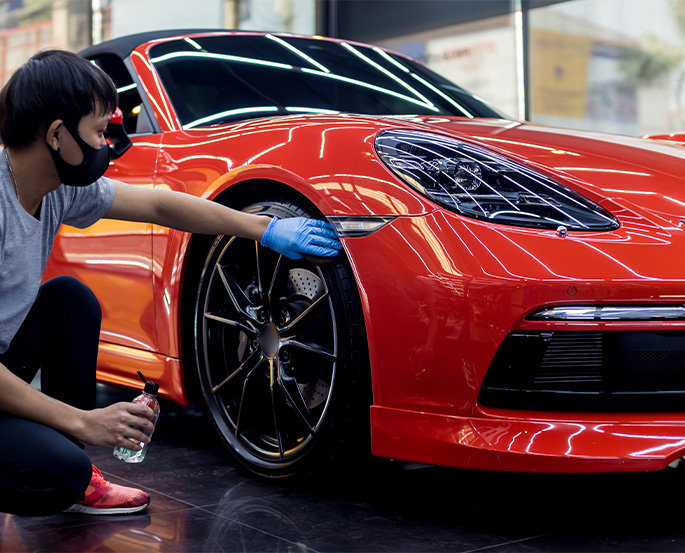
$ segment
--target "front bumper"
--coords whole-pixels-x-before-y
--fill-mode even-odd
[[[571,233],[564,239],[554,233],[484,224],[439,210],[425,216],[400,217],[369,237],[345,240],[345,247],[358,283],[368,337],[373,393],[371,413],[372,450],[375,455],[431,464],[488,469],[557,472],[585,472],[659,469],[685,454],[685,411],[669,418],[663,413],[575,413],[563,418],[557,409],[538,411],[485,408],[477,400],[486,374],[505,338],[513,331],[685,331],[685,322],[593,322],[527,321],[528,314],[552,305],[685,304],[685,280],[679,260],[685,245],[684,231],[661,232],[657,242],[626,223],[613,233]]]
[[[476,469],[528,472],[568,473],[660,470],[685,455],[685,415],[655,418],[648,415],[641,417],[603,417],[554,418],[548,413],[521,412],[499,413],[490,412],[479,417],[462,417],[373,406],[371,410],[372,453],[377,456],[401,459],[420,463]]]

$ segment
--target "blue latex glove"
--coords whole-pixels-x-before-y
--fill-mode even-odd
[[[302,254],[326,257],[332,257],[338,254],[342,247],[332,226],[325,221],[302,217],[294,217],[282,219],[273,218],[267,227],[260,241],[261,245],[270,248],[291,259],[302,259]]]

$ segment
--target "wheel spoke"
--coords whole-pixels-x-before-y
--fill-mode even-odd
[[[264,289],[262,284],[261,267],[260,262],[259,247],[260,249],[259,243],[255,240],[255,256],[257,276],[257,286],[261,304],[264,304]]]
[[[210,313],[205,312],[203,317],[234,327],[239,328],[245,332],[253,336],[257,334],[257,330],[252,326],[248,326],[240,322],[229,319]]]
[[[243,291],[232,276],[226,275],[221,265],[217,262],[216,268],[223,283],[226,291],[234,307],[238,313],[250,321],[259,324],[256,318],[250,314],[248,307],[251,307],[251,303]]]
[[[212,393],[215,394],[226,384],[242,372],[245,371],[254,360],[258,353],[260,358],[256,361],[258,365],[264,358],[259,349],[255,349],[244,361],[238,368],[226,377],[223,381],[212,388]]]
[[[280,458],[283,459],[284,453],[284,449],[278,419],[276,412],[276,405],[274,391],[274,387],[276,379],[274,373],[278,370],[275,366],[274,359],[269,359],[270,385],[270,390],[272,409],[274,424],[274,428],[277,436]]]
[[[268,293],[267,293],[269,297],[271,297],[276,280],[279,270],[283,256],[279,254],[274,270],[269,288]]]
[[[328,292],[324,292],[310,305],[301,313],[291,321],[285,326],[283,328],[279,328],[279,333],[286,333],[290,331],[304,320],[309,316],[317,312],[323,306],[329,295]]]
[[[282,377],[278,382],[279,386],[284,396],[290,403],[295,413],[302,422],[306,425],[309,430],[310,434],[314,434],[314,428],[309,421],[311,414],[308,407],[305,402],[300,389],[297,385],[297,381],[291,377]],[[295,394],[291,394],[286,384],[292,385],[297,391]]]
[[[282,342],[282,346],[289,346],[311,352],[315,354],[320,355],[332,360],[338,359],[335,353],[319,345],[313,343],[300,341],[290,339]]]
[[[240,439],[240,432],[242,417],[244,410],[245,401],[246,395],[246,391],[248,383],[251,377],[255,372],[258,367],[262,364],[265,359],[263,356],[258,363],[251,369],[250,369],[243,382],[243,383],[237,417],[236,420],[235,435],[236,439]]]

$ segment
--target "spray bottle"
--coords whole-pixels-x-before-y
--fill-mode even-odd
[[[159,403],[156,397],[159,389],[159,385],[151,381],[147,381],[141,371],[136,372],[144,383],[144,388],[142,393],[131,401],[134,403],[141,403],[148,406],[153,410],[154,414],[153,424],[156,424],[160,411]],[[113,455],[117,458],[128,463],[139,463],[143,461],[145,457],[149,443],[138,442],[141,447],[137,452],[123,447],[118,447],[114,448]]]

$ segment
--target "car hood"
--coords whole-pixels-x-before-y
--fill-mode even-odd
[[[667,218],[669,223],[679,223],[685,216],[685,147],[667,142],[611,134],[556,128],[506,120],[474,119],[469,120],[431,117],[393,117],[389,119],[411,124],[414,128],[446,134],[481,145],[541,171],[566,184],[613,211],[617,206],[636,211],[646,210]]]

